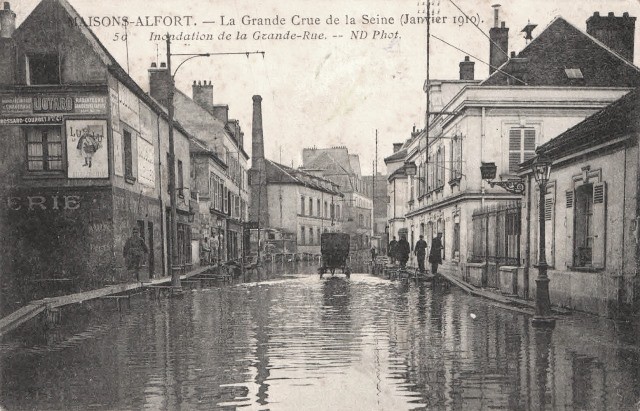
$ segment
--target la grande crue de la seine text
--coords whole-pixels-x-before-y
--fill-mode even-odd
[[[249,15],[244,15],[239,18],[221,14],[217,22],[203,17],[205,23],[218,23],[223,26],[251,26],[255,27],[272,26],[311,26],[348,24],[353,25],[359,24],[364,25],[407,25],[433,23],[448,23],[463,24],[469,20],[477,23],[475,16],[432,16],[428,19],[425,15],[416,16],[406,13],[398,17],[375,14],[363,14],[356,17],[349,15],[339,16],[331,14],[325,17],[309,16],[304,16],[300,14],[295,14],[290,17],[284,17],[278,14],[268,17],[257,17]],[[77,26],[98,27],[132,26],[137,27],[188,27],[197,25],[197,19],[191,15],[117,16],[113,15],[91,16],[73,19],[72,24]]]

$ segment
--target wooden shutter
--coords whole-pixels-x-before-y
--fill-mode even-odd
[[[522,158],[522,162],[534,157],[535,155],[536,142],[536,138],[535,129],[531,128],[526,128],[528,129],[524,129],[523,143]]]
[[[513,172],[517,171],[518,165],[521,161],[521,129],[515,128],[509,130],[509,162],[508,171]]]
[[[565,265],[570,268],[574,263],[574,214],[575,190],[567,190],[565,193],[565,240],[566,238],[565,247]]]
[[[606,252],[606,183],[604,182],[593,184],[593,238],[592,261],[593,268],[605,268]]]

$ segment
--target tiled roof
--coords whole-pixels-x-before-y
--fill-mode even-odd
[[[384,159],[385,163],[404,159],[406,157],[407,153],[407,149],[405,148],[400,150],[385,158]]]
[[[635,122],[638,115],[637,107],[640,102],[640,89],[636,89],[561,134],[539,147],[537,151],[553,159],[610,141],[624,135],[632,132],[636,129]],[[521,165],[522,169],[529,166],[532,161],[527,161]]]
[[[501,85],[508,84],[538,86],[556,86],[619,87],[640,86],[640,69],[593,37],[579,29],[561,17],[557,17],[514,58],[511,58],[480,84],[484,86]],[[570,78],[566,70],[579,69],[583,78]],[[515,80],[504,72],[523,80]]]
[[[267,159],[265,159],[267,182],[269,184],[295,184],[305,186],[337,196],[343,196],[340,192],[333,188],[336,184],[328,180],[311,174],[306,172],[283,165]],[[330,185],[331,188],[326,188],[318,182],[323,182]]]

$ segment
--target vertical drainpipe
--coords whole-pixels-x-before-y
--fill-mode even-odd
[[[527,189],[526,194],[527,198],[526,217],[526,228],[525,232],[526,237],[525,244],[525,263],[523,273],[523,299],[529,299],[529,280],[530,270],[531,238],[531,218],[532,196],[532,178],[531,174],[527,174]]]
[[[166,272],[166,264],[165,257],[167,256],[167,252],[165,248],[166,243],[165,238],[165,208],[164,203],[162,200],[163,187],[162,182],[162,158],[160,122],[160,116],[158,113],[157,117],[158,145],[159,185],[158,183],[159,190],[158,197],[160,204],[160,232],[162,240],[162,269],[163,277]]]
[[[481,161],[484,159],[483,154],[483,147],[485,138],[486,120],[486,113],[484,105],[481,109],[482,114],[481,115],[481,134],[480,149],[481,155],[480,157]],[[485,191],[485,182],[481,179],[481,206],[485,206],[485,197],[484,199]]]

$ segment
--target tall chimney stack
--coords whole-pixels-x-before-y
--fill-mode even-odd
[[[261,105],[262,97],[254,94],[253,99],[252,139],[252,168],[257,166],[256,162],[260,159],[264,159],[264,142],[263,137],[262,116]]]
[[[269,210],[268,203],[266,162],[264,156],[264,145],[261,104],[262,98],[258,95],[253,95],[252,143],[252,163],[250,171],[250,181],[251,193],[249,218],[251,222],[257,222],[260,227],[269,227]]]
[[[633,63],[634,53],[634,45],[635,25],[636,17],[630,17],[628,12],[624,12],[622,16],[617,17],[610,11],[607,16],[601,16],[598,12],[594,12],[593,16],[589,17],[586,22],[587,33],[592,36],[629,61]]]
[[[489,32],[490,42],[490,57],[489,61],[490,63],[489,74],[492,74],[494,71],[508,60],[508,34],[509,30],[505,25],[505,21],[499,22],[499,11],[500,5],[495,3],[492,7],[494,8],[494,27],[491,28]]]
[[[0,10],[0,38],[11,38],[15,30],[16,26],[16,15],[10,8],[10,2],[4,2],[4,6],[2,10]]]

